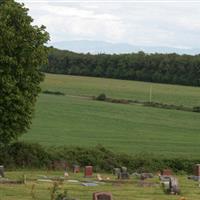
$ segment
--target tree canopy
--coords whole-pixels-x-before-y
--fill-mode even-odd
[[[68,51],[51,48],[48,57],[49,61],[47,65],[44,65],[42,69],[45,72],[66,74],[79,75],[89,76],[104,77],[121,79],[136,80],[151,82],[165,83],[187,85],[200,86],[200,55],[193,56],[189,55],[179,55],[174,53],[170,54],[161,54],[157,53],[153,54],[147,54],[143,52],[124,54],[96,54],[98,55],[76,53]]]
[[[31,121],[37,96],[40,90],[39,84],[43,79],[43,75],[40,70],[40,66],[46,63],[48,51],[44,44],[49,40],[49,36],[44,26],[39,27],[32,25],[33,19],[28,14],[28,9],[22,4],[18,3],[13,0],[4,0],[0,2],[0,145],[6,144],[15,139],[29,128]]]

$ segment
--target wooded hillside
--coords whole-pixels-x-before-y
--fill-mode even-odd
[[[88,76],[103,77],[132,80],[137,80],[151,82],[165,83],[186,85],[199,86],[200,84],[200,55],[193,56],[189,55],[167,54],[146,54],[142,52],[127,54],[115,54],[111,55],[107,54],[99,54],[97,55],[76,53],[64,50],[59,50],[54,48],[50,48],[48,59],[50,64],[43,66],[42,70],[45,72],[61,74],[78,75]]]

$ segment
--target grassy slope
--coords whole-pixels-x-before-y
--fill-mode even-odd
[[[196,156],[200,155],[200,114],[196,113],[143,107],[139,105],[125,105],[94,101],[76,97],[48,95],[41,94],[37,104],[36,115],[31,130],[23,138],[29,141],[33,141],[48,145],[70,145],[93,146],[99,143],[116,151],[132,153],[139,152],[150,152],[172,156],[182,155],[187,156],[191,155]],[[83,77],[75,77],[58,75],[47,75],[46,80],[43,84],[43,89],[62,91],[71,95],[96,95],[103,91],[110,96],[120,98],[131,98],[144,100],[149,87],[149,83],[142,83],[138,82],[91,78]],[[155,95],[159,101],[170,103],[174,102],[189,105],[198,105],[198,100],[200,88],[184,87],[179,86],[157,85],[153,86]],[[183,95],[180,91],[185,91]],[[180,97],[185,95],[185,99]]]
[[[149,94],[151,84],[152,86],[152,90],[153,96],[152,100],[155,101],[171,104],[183,105],[188,106],[200,106],[200,87],[193,87],[172,85],[160,84],[140,82],[134,81],[120,80],[100,78],[87,77],[73,76],[59,75],[47,74],[45,81],[42,85],[43,90],[49,89],[48,90],[60,91],[72,95],[97,95],[101,93],[105,93],[108,97],[123,98],[147,101],[149,100]]]
[[[199,196],[200,194],[198,184],[197,182],[191,180],[187,180],[185,176],[178,176],[181,190],[181,196],[171,195],[166,195],[160,186],[154,187],[139,187],[137,184],[138,180],[132,178],[132,183],[130,183],[119,185],[106,184],[95,187],[85,187],[78,184],[68,183],[64,183],[61,187],[62,190],[66,188],[69,192],[70,196],[74,197],[81,200],[92,200],[92,193],[98,191],[107,191],[112,192],[113,196],[115,200],[158,200],[162,199],[163,200],[178,200],[183,195],[186,199],[195,200],[199,200]],[[26,185],[0,185],[0,200],[32,200],[31,195],[31,191],[32,185],[35,185],[34,193],[36,197],[36,199],[41,200],[50,200],[50,190],[53,184],[51,183],[34,182],[28,181]],[[28,179],[33,178],[38,178],[37,176],[42,174],[49,176],[55,175],[57,176],[61,176],[64,174],[61,172],[55,172],[33,171],[24,171],[20,172],[8,172],[7,176],[11,178],[17,178],[21,177],[25,173]],[[70,174],[70,179],[74,179],[83,180],[83,174],[75,174],[77,175]],[[107,177],[108,175],[112,179],[116,179],[109,174],[104,174],[103,177]],[[158,182],[158,178],[149,181]]]

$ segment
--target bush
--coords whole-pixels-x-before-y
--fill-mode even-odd
[[[64,97],[65,94],[59,91],[52,91],[47,90],[43,91],[44,94],[48,94],[57,95],[63,95]]]
[[[155,172],[161,170],[165,168],[169,168],[178,173],[192,173],[193,167],[196,163],[200,163],[200,160],[196,159],[174,158],[169,158],[162,156],[157,156],[150,154],[145,153],[143,154],[131,155],[113,152],[98,144],[96,147],[87,148],[79,147],[57,147],[59,148],[52,147],[47,149],[40,145],[36,144],[27,143],[21,142],[16,142],[0,149],[0,164],[4,165],[7,168],[49,168],[54,161],[59,161],[62,163],[64,160],[70,166],[77,164],[83,167],[87,165],[94,165],[94,171],[102,171],[111,172],[115,167],[126,166],[129,170],[129,172]]]
[[[3,152],[1,156],[0,154],[0,163],[1,163],[12,168],[14,167],[27,168],[43,168],[47,166],[50,162],[50,157],[49,153],[40,145],[38,144],[19,142],[17,142],[3,148],[1,152]]]
[[[116,99],[110,98],[106,100],[109,102],[114,103],[126,104],[129,104],[129,100],[123,99]]]
[[[106,95],[103,93],[101,94],[95,98],[97,99],[95,100],[104,101],[106,100]]]
[[[169,109],[178,110],[187,111],[191,112],[189,111],[193,111],[192,108],[181,105],[166,104],[157,102],[144,102],[144,104],[143,102],[144,106],[154,107],[158,108]]]
[[[198,107],[193,107],[193,112],[200,112],[200,106],[196,106]]]

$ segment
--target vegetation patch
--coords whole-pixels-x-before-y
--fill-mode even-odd
[[[188,107],[199,106],[200,102],[200,87],[193,87],[173,85],[149,83],[143,82],[126,80],[122,80],[103,78],[99,78],[79,76],[60,75],[52,74],[45,74],[45,81],[41,84],[42,90],[59,91],[67,95],[80,96],[96,96],[100,94],[106,94],[107,97],[115,99],[125,99],[136,100],[144,102],[150,102],[150,88],[152,88],[152,96],[151,101],[156,102],[160,102],[165,104],[182,105]]]
[[[158,108],[167,109],[178,110],[182,111],[195,112],[200,112],[200,107],[193,107],[193,108],[180,105],[166,104],[158,102],[146,102],[135,100],[119,99],[109,98],[104,94],[100,94],[99,96],[95,97],[92,98],[95,100],[109,102],[113,103],[128,104],[134,103],[143,105],[145,106]]]
[[[159,108],[168,109],[178,110],[185,111],[193,112],[194,111],[193,108],[188,107],[181,105],[166,104],[158,102],[144,102],[143,105],[146,106]]]
[[[64,96],[65,94],[63,92],[57,91],[53,91],[45,90],[41,93],[48,94],[56,95],[60,95]]]
[[[54,147],[46,148],[38,144],[20,142],[16,142],[4,148],[0,148],[0,163],[4,165],[7,168],[42,168],[55,169],[53,163],[57,162],[63,163],[61,162],[65,161],[69,167],[77,164],[83,167],[87,165],[93,165],[95,171],[111,172],[115,167],[124,166],[128,167],[130,172],[155,172],[161,170],[165,168],[169,168],[178,173],[192,173],[193,167],[196,163],[200,163],[200,159],[188,158],[181,157],[171,158],[166,157],[165,155],[161,156],[157,156],[153,154],[144,153],[132,155],[123,153],[117,153],[109,150],[101,145],[97,145],[96,147],[87,148],[71,146],[65,147]]]
[[[158,109],[148,106],[143,106],[137,102],[149,102],[149,84],[140,82],[86,77],[80,77],[46,74],[45,82],[41,85],[43,90],[58,91],[65,93],[67,95],[49,95],[41,94],[38,99],[35,116],[30,130],[22,138],[22,140],[39,143],[47,147],[52,145],[56,146],[69,145],[78,145],[82,147],[90,147],[100,143],[104,146],[116,152],[125,152],[129,154],[136,154],[142,152],[151,152],[155,154],[160,154],[172,157],[182,156],[191,157],[199,157],[200,153],[200,137],[199,133],[200,129],[199,118],[199,114],[194,112],[183,112],[173,109]],[[152,101],[173,105],[183,105],[187,107],[199,106],[200,90],[196,87],[191,87],[153,84],[153,90]],[[106,103],[103,101],[90,101],[91,97],[102,93],[106,94],[106,98],[119,99],[137,99],[138,101],[134,103],[127,104],[117,103]],[[78,98],[86,95],[89,98]]]
[[[193,112],[200,112],[200,106],[196,106],[194,107],[193,108]]]
[[[199,55],[193,56],[189,55],[167,54],[161,54],[157,53],[153,54],[147,54],[143,52],[124,54],[116,54],[112,55],[106,54],[97,54],[97,55],[77,53],[65,50],[60,50],[50,47],[49,50],[48,60],[49,60],[48,64],[43,66],[42,71],[49,73],[76,75],[86,76],[103,77],[119,79],[136,80],[151,82],[186,85],[200,86],[199,75],[200,57]]]

